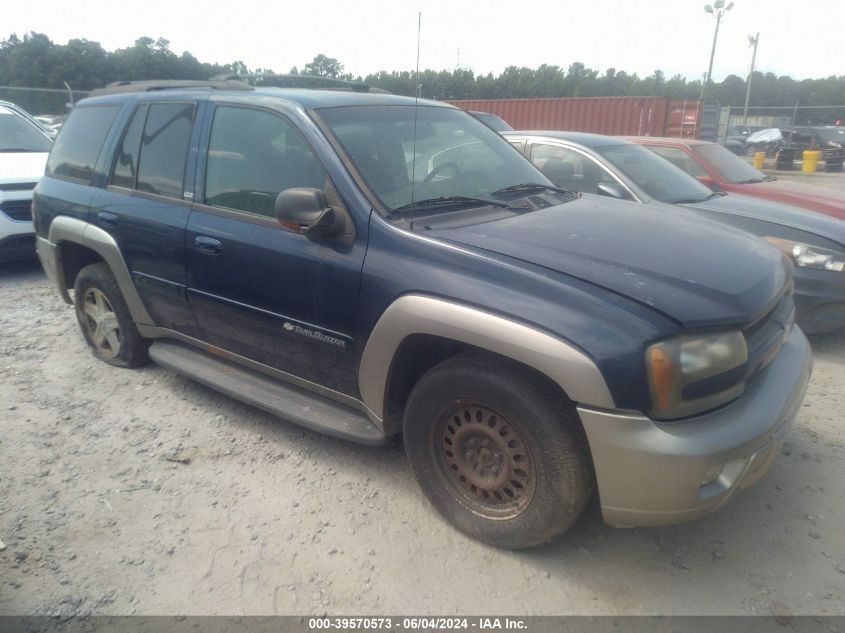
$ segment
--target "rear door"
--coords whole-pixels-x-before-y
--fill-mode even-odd
[[[106,188],[93,200],[94,214],[92,220],[116,239],[142,300],[156,325],[193,336],[199,334],[186,298],[185,234],[191,202],[185,191],[192,188],[195,161],[188,159],[197,142],[195,127],[199,103],[192,101],[154,101],[137,103],[114,150]]]
[[[351,337],[357,313],[360,281],[367,234],[357,234],[346,239],[310,237],[284,229],[275,219],[274,202],[279,192],[292,187],[322,188],[331,206],[342,209],[343,204],[316,154],[294,122],[278,111],[220,102],[209,115],[201,147],[195,203],[187,231],[189,301],[204,340],[236,354],[352,396],[357,393],[356,368]]]

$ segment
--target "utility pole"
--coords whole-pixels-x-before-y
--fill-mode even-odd
[[[724,0],[715,0],[714,5],[705,4],[704,11],[710,14],[715,15],[716,19],[716,23],[711,51],[708,69],[705,80],[702,86],[700,101],[704,98],[706,88],[711,80],[712,71],[720,23],[722,17],[726,12],[731,10],[734,5],[733,0],[726,5]]]
[[[743,118],[744,125],[747,125],[749,101],[750,100],[751,84],[753,75],[755,68],[756,56],[760,33],[759,32],[754,36],[748,36],[749,44],[753,49],[751,65],[747,80],[747,87],[744,108],[744,113]]]

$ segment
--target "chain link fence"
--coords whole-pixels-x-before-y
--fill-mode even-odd
[[[85,97],[89,92],[63,89],[32,88],[0,85],[0,101],[7,101],[15,104],[35,116],[44,115],[62,116],[67,114],[74,103]]]

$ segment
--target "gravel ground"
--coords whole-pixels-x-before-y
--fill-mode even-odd
[[[721,511],[695,523],[665,528],[622,530],[602,525],[596,503],[560,543],[527,553],[502,552],[469,540],[441,521],[417,489],[398,442],[381,448],[361,447],[306,431],[152,365],[139,370],[117,370],[94,359],[83,343],[71,308],[63,304],[35,263],[0,266],[0,570],[0,614],[480,614],[845,614],[845,439],[841,413],[845,407],[845,333],[813,338],[815,372],[794,430],[768,476]]]

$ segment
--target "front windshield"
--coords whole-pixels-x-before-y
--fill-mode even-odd
[[[638,145],[628,144],[600,147],[596,148],[597,152],[652,198],[667,203],[691,202],[703,200],[711,196],[713,192],[694,178],[662,157]]]
[[[0,152],[49,152],[51,147],[51,141],[31,123],[18,114],[7,108],[0,106]]]
[[[818,128],[818,133],[820,137],[826,141],[833,141],[845,145],[845,127],[834,127],[832,128]]]
[[[423,200],[449,196],[488,197],[505,187],[526,183],[552,184],[498,134],[463,111],[446,107],[410,106],[351,106],[319,109],[319,116],[329,127],[369,186],[389,211]]]
[[[727,182],[735,184],[757,182],[767,179],[766,175],[750,166],[739,157],[723,147],[716,144],[693,145],[693,150],[718,171],[724,177]]]

